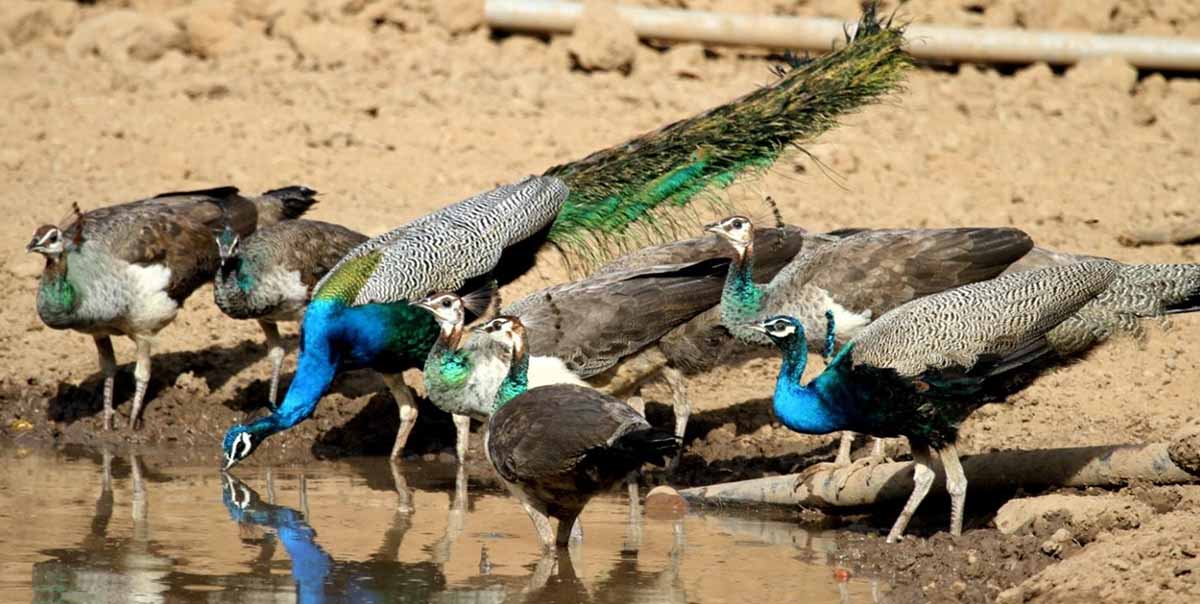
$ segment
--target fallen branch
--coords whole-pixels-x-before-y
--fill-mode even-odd
[[[973,28],[912,24],[906,28],[910,54],[919,58],[987,63],[1029,63],[1041,61],[1053,64],[1073,64],[1090,57],[1119,56],[1136,67],[1188,71],[1200,70],[1200,42],[1186,38],[1037,31],[1008,28]],[[641,38],[792,49],[828,51],[832,42],[844,39],[845,32],[853,30],[854,24],[828,18],[729,14],[694,10],[664,9],[618,6],[617,10]],[[553,0],[488,0],[485,7],[487,24],[494,29],[563,33],[572,32],[582,13],[582,3]]]
[[[1037,490],[1054,487],[1120,487],[1132,483],[1175,484],[1196,482],[1199,478],[1179,466],[1196,467],[1186,460],[1173,461],[1171,454],[1179,450],[1178,441],[1172,444],[1122,445],[1000,452],[976,455],[962,460],[971,492],[1020,489]],[[816,509],[859,508],[883,502],[907,499],[913,487],[911,462],[893,462],[860,469],[847,468],[816,472],[796,488],[797,475],[778,476],[685,489],[679,493],[690,502],[706,505],[760,505],[803,506]],[[938,480],[933,489],[943,488],[945,474],[938,467]]]

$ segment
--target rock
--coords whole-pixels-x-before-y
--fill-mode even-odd
[[[277,0],[235,0],[234,7],[238,14],[253,19],[265,21],[269,21],[283,12],[283,8]]]
[[[439,0],[433,4],[434,20],[448,31],[455,34],[474,30],[485,22],[485,0]]]
[[[370,53],[369,34],[346,27],[323,23],[299,28],[289,37],[304,63],[316,68],[336,68],[362,59]]]
[[[586,71],[619,71],[627,73],[631,70],[636,53],[638,40],[631,24],[620,16],[613,4],[602,0],[588,0],[567,46],[569,55],[575,65]]]
[[[1113,56],[1086,59],[1068,69],[1065,76],[1067,80],[1082,86],[1110,88],[1125,93],[1131,93],[1137,83],[1137,70],[1123,59]]]
[[[1062,544],[1078,535],[1081,542],[1091,541],[1100,532],[1116,529],[1136,528],[1153,516],[1153,510],[1146,504],[1128,495],[1085,496],[1056,494],[1010,500],[996,513],[995,522],[998,529],[1005,534],[1012,534],[1024,529],[1030,529],[1036,534],[1047,534],[1056,523],[1065,523],[1068,530],[1065,535],[1055,532],[1055,536],[1064,537]]]
[[[0,37],[5,37],[12,46],[20,46],[39,39],[47,35],[66,35],[78,20],[79,10],[75,3],[61,0],[55,0],[48,2],[36,2],[20,1],[14,2],[10,0],[0,11]]]
[[[675,489],[669,486],[661,485],[652,489],[647,495],[645,502],[645,512],[647,517],[658,519],[675,519],[684,516],[687,510],[687,503]]]
[[[110,62],[141,61],[154,61],[171,49],[184,49],[187,44],[187,38],[183,30],[167,18],[128,10],[119,10],[103,14],[82,23],[67,41],[66,50],[69,57],[79,59],[88,56],[97,56]]]
[[[207,3],[189,7],[180,15],[179,21],[188,36],[188,47],[192,53],[205,58],[211,58],[226,54],[240,47],[240,40],[247,35],[236,23],[236,15],[233,7],[223,4]]]
[[[1194,475],[1200,476],[1200,426],[1191,424],[1181,429],[1173,438],[1168,448],[1168,454],[1172,461],[1181,468]]]
[[[687,43],[674,46],[666,52],[667,68],[670,74],[682,77],[698,79],[702,79],[704,72],[704,66],[707,60],[703,46],[697,43]]]

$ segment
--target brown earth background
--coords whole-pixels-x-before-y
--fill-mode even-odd
[[[217,463],[220,436],[228,425],[262,410],[269,371],[258,327],[221,316],[205,286],[158,337],[145,431],[99,433],[98,369],[90,337],[44,328],[34,311],[35,285],[43,261],[22,248],[37,225],[61,220],[74,200],[86,209],[172,190],[233,184],[250,193],[288,184],[307,184],[322,194],[310,217],[339,223],[374,235],[468,195],[572,159],[740,95],[772,79],[766,51],[635,42],[627,30],[598,16],[579,35],[549,38],[488,32],[470,1],[394,0],[134,0],[89,2],[5,0],[0,12],[0,241],[4,287],[0,294],[0,423],[18,445],[121,443],[171,450],[175,458]],[[787,221],[818,231],[842,227],[1010,225],[1025,229],[1042,246],[1139,262],[1198,262],[1200,247],[1121,247],[1117,237],[1126,230],[1173,228],[1197,221],[1200,143],[1200,80],[1139,71],[1116,59],[1099,59],[1064,70],[1038,65],[1008,68],[927,65],[911,74],[906,91],[845,121],[842,127],[777,165],[767,177],[730,189],[729,199],[753,210],[767,194],[779,203]],[[896,599],[1080,601],[1105,597],[1144,602],[1195,601],[1200,595],[1200,496],[1193,487],[1142,488],[1097,497],[1144,504],[1149,511],[1070,535],[1068,548],[1045,547],[1051,523],[1004,538],[981,516],[958,547],[943,535],[886,550],[872,537],[848,545],[863,566],[899,573]],[[1183,315],[1142,343],[1116,342],[1099,349],[1085,361],[1053,372],[1007,403],[982,408],[964,425],[963,452],[1166,440],[1195,416],[1200,380],[1200,317]],[[689,429],[689,453],[675,481],[691,485],[787,471],[831,454],[833,439],[794,435],[773,421],[769,400],[777,362],[764,360],[712,372],[690,382],[696,411]],[[1200,37],[1200,3],[1180,0],[939,0],[906,4],[901,14],[913,22]],[[311,421],[273,439],[253,459],[259,463],[300,463],[319,457],[386,452],[396,421],[393,403],[374,374],[343,375]],[[754,13],[857,17],[855,1],[645,0],[637,4]],[[427,409],[409,451],[444,456],[448,422]],[[506,290],[506,300],[567,276],[552,260]],[[123,364],[116,400],[125,402],[132,393],[131,367]],[[651,404],[651,420],[670,422],[666,406]],[[651,401],[667,400],[665,388],[654,384],[645,391]],[[132,344],[117,341],[118,360],[132,361]],[[940,513],[931,514],[926,536],[945,523]],[[578,63],[622,69],[585,72]],[[294,349],[285,364],[285,384],[294,365]]]

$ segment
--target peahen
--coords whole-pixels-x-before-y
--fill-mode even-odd
[[[607,490],[646,463],[661,465],[678,450],[679,440],[669,433],[654,428],[634,409],[622,401],[591,388],[566,384],[529,388],[528,361],[524,340],[524,329],[519,319],[499,316],[478,328],[503,346],[511,356],[510,369],[496,396],[495,407],[488,424],[485,449],[493,466],[506,485],[527,505],[544,548],[567,545],[577,517],[591,498]],[[558,519],[557,536],[551,536],[545,516]]]
[[[826,312],[834,313],[837,342],[846,342],[878,316],[910,300],[956,287],[996,277],[1033,248],[1032,240],[1022,231],[1012,228],[893,229],[836,231],[827,236],[813,236],[791,263],[766,284],[755,283],[751,270],[758,258],[753,221],[743,216],[732,216],[706,227],[728,242],[735,252],[719,305],[721,322],[736,338],[751,344],[770,344],[770,340],[750,327],[754,322],[774,315],[790,315],[803,322],[810,351],[821,352],[827,347],[822,329]],[[834,466],[849,466],[853,433],[844,432]],[[872,463],[882,458],[882,440],[876,440],[873,454],[859,462]]]
[[[135,391],[128,424],[132,428],[138,425],[151,371],[151,345],[153,336],[171,322],[186,298],[198,287],[213,278],[220,262],[217,247],[213,240],[212,230],[224,222],[239,236],[249,235],[257,228],[302,215],[313,202],[310,190],[304,187],[288,187],[267,192],[254,200],[240,196],[234,187],[161,194],[148,199],[81,212],[76,205],[74,216],[63,224],[39,226],[26,250],[44,255],[46,263],[38,288],[37,311],[42,321],[51,328],[76,330],[93,336],[99,355],[100,370],[103,376],[103,420],[105,429],[111,429],[116,362],[110,336],[125,335],[136,342]]]
[[[258,230],[244,239],[227,224],[216,236],[220,263],[214,282],[214,298],[217,305],[226,315],[236,319],[256,319],[265,334],[272,369],[268,402],[275,407],[280,371],[285,352],[276,323],[284,321],[299,321],[317,282],[353,247],[367,240],[366,236],[341,226],[319,221],[299,219],[283,221]]]
[[[490,416],[497,391],[508,370],[508,357],[488,337],[472,333],[463,342],[464,328],[468,307],[478,306],[474,303],[482,298],[484,308],[475,308],[475,314],[482,314],[491,299],[485,295],[471,295],[460,297],[453,293],[435,293],[413,303],[432,314],[439,326],[439,335],[425,361],[423,375],[428,397],[434,405],[452,415],[456,428],[456,453],[460,462],[464,462],[469,443],[469,423],[471,418],[486,422]],[[586,385],[557,358],[534,356],[530,360],[531,387],[561,383]]]
[[[914,490],[888,535],[889,543],[898,540],[934,480],[932,451],[941,457],[952,505],[950,531],[961,535],[967,481],[956,450],[958,426],[973,411],[986,402],[999,401],[1029,385],[1041,371],[1079,355],[1115,334],[1142,335],[1140,319],[1200,310],[1200,265],[1126,265],[1110,260],[1087,260],[1015,273],[921,298],[896,308],[865,327],[835,355],[823,372],[805,386],[801,382],[807,356],[805,325],[793,317],[779,316],[758,323],[755,327],[777,344],[784,356],[774,395],[774,412],[788,428],[802,433],[819,434],[848,429],[881,437],[907,436],[915,459]],[[832,345],[835,318],[831,312],[826,332]]]
[[[671,366],[654,365],[656,342],[673,328],[718,303],[728,260],[710,237],[668,243],[623,256],[582,279],[545,288],[503,308],[501,314],[522,320],[530,353],[530,387],[561,383],[584,385],[583,379],[595,378],[599,384],[611,385],[613,373],[661,368],[673,390],[677,435],[682,439],[690,409],[685,389]],[[487,420],[497,391],[508,370],[508,357],[485,337],[472,333],[462,342],[466,306],[480,306],[489,296],[482,292],[461,298],[452,293],[436,293],[416,303],[434,314],[442,330],[425,366],[425,383],[431,400],[444,411]],[[761,234],[764,250],[758,276],[770,277],[799,250],[799,239],[768,228]],[[465,431],[460,433],[459,452],[465,450]],[[622,387],[611,395],[631,389],[618,380]]]
[[[879,22],[869,10],[851,41],[831,54],[794,65],[780,79],[728,104],[514,184],[499,187],[416,220],[356,247],[318,284],[303,321],[297,373],[276,413],[229,429],[223,443],[226,468],[249,456],[266,438],[309,417],[339,370],[366,366],[382,373],[399,406],[401,421],[391,455],[399,456],[417,415],[411,392],[400,376],[402,370],[422,366],[439,332],[431,316],[409,302],[435,291],[471,292],[493,278],[502,284],[531,268],[536,250],[548,242],[578,258],[595,259],[605,251],[673,231],[669,210],[684,206],[710,189],[727,186],[742,174],[764,171],[790,146],[805,142],[836,124],[836,118],[898,88],[909,64],[900,30]]]

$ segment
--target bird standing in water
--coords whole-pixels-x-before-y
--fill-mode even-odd
[[[898,540],[935,479],[931,453],[938,452],[946,472],[946,485],[951,498],[950,532],[961,535],[967,483],[956,448],[959,424],[974,410],[987,402],[1000,401],[1029,385],[1044,370],[1080,354],[1115,334],[1142,335],[1140,319],[1200,310],[1200,265],[1125,265],[1109,260],[1086,260],[1072,264],[1020,272],[917,299],[899,307],[866,326],[832,358],[825,370],[808,384],[801,383],[807,357],[805,326],[792,316],[773,317],[754,325],[783,351],[783,360],[774,395],[774,412],[789,429],[812,435],[847,429],[883,437],[907,436],[914,454],[914,490],[889,533],[888,543]],[[836,327],[829,325],[826,331],[830,342]]]
[[[793,65],[780,79],[732,102],[520,182],[472,197],[354,247],[317,285],[303,321],[297,371],[280,406],[271,415],[228,429],[223,444],[226,468],[250,456],[265,439],[308,418],[340,370],[371,367],[383,374],[400,410],[400,425],[391,454],[398,457],[416,420],[416,406],[400,372],[423,365],[440,332],[431,315],[410,303],[435,291],[469,292],[492,280],[505,283],[529,270],[541,245],[551,243],[576,258],[597,259],[609,251],[642,242],[640,235],[670,234],[672,221],[666,210],[685,206],[708,189],[726,187],[740,175],[757,173],[769,166],[790,146],[800,144],[835,125],[837,118],[897,89],[909,65],[900,31],[877,20],[872,10],[867,12],[851,40],[843,47],[827,55]]]
[[[609,489],[645,463],[661,465],[678,450],[679,440],[670,433],[653,428],[641,415],[623,401],[587,387],[560,384],[528,389],[528,360],[521,321],[511,317],[498,317],[478,328],[505,347],[511,354],[510,370],[497,394],[494,411],[489,421],[485,447],[490,461],[506,485],[532,509],[531,515],[544,548],[567,546],[578,515],[592,497]],[[559,520],[556,536],[550,535],[545,515]]]

